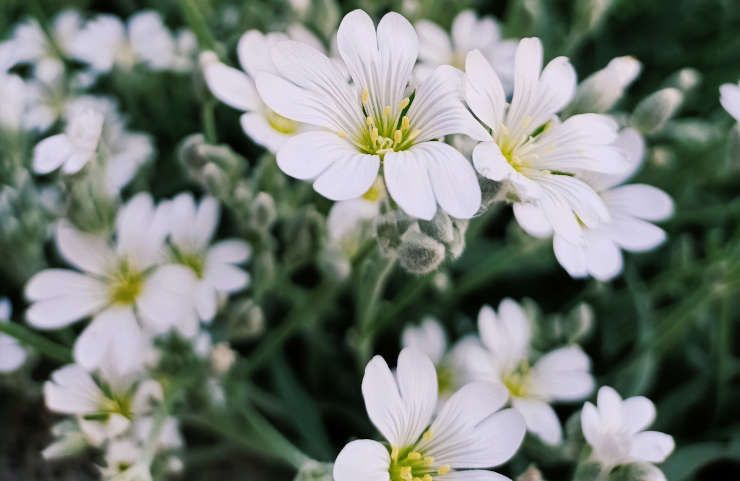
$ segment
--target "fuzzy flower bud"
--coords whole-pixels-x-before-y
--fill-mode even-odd
[[[426,274],[437,269],[445,259],[445,246],[441,243],[416,229],[410,229],[401,237],[401,243],[398,249],[398,257],[401,267],[410,273],[420,275]]]
[[[668,121],[675,115],[683,100],[683,95],[681,91],[675,88],[664,88],[652,94],[641,101],[636,108],[632,117],[632,123],[635,128],[646,134],[654,134],[662,130]]]
[[[454,239],[454,230],[453,223],[449,216],[439,208],[436,214],[431,221],[419,221],[419,226],[422,232],[439,241],[446,244],[452,242]]]
[[[272,226],[277,218],[277,211],[273,197],[268,192],[259,192],[254,198],[251,204],[249,215],[250,226],[257,230],[269,230]]]
[[[333,464],[329,463],[322,463],[311,460],[305,463],[299,470],[293,481],[332,481],[333,479],[332,474]]]
[[[598,113],[603,113],[611,110],[624,94],[625,90],[637,77],[641,70],[641,64],[636,58],[629,56],[613,58],[607,66],[591,75],[579,85],[575,98],[568,110],[573,113],[593,112]]]
[[[393,211],[376,218],[375,225],[378,243],[382,254],[387,257],[393,256],[401,243],[401,238],[413,221],[412,219],[402,212],[398,211]]]

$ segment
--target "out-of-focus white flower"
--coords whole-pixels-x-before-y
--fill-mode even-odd
[[[201,320],[205,322],[212,321],[218,309],[219,302],[229,294],[247,287],[250,279],[249,275],[237,265],[247,261],[251,252],[249,245],[240,239],[226,239],[210,245],[220,218],[220,208],[216,198],[205,197],[197,207],[191,193],[183,193],[172,199],[170,211],[170,240],[172,261],[187,267],[194,277],[194,305]]]
[[[620,173],[628,168],[620,151],[611,144],[617,138],[617,123],[608,117],[596,114],[575,115],[562,122],[555,115],[572,100],[576,84],[576,73],[566,57],[557,57],[542,70],[543,50],[538,38],[526,38],[521,41],[517,50],[515,82],[512,102],[508,105],[500,80],[483,55],[475,51],[467,57],[465,96],[470,107],[480,120],[492,129],[493,140],[479,144],[473,152],[473,162],[480,174],[489,179],[506,184],[513,202],[515,215],[520,224],[525,224],[531,208],[537,206],[557,233],[574,242],[580,242],[584,226],[592,227],[609,219],[608,211],[594,190],[572,174],[579,172]]]
[[[599,389],[596,407],[590,402],[586,402],[581,413],[581,424],[584,437],[592,449],[592,457],[608,469],[635,462],[662,463],[671,453],[676,445],[670,435],[654,431],[644,431],[655,420],[656,412],[654,404],[648,399],[642,396],[633,397],[623,400],[613,388],[605,386]]]
[[[558,417],[550,403],[558,401],[577,401],[585,398],[593,391],[594,381],[590,371],[590,359],[579,347],[574,345],[557,349],[543,355],[532,365],[530,364],[531,322],[519,304],[509,298],[500,302],[498,314],[489,306],[484,306],[479,313],[478,324],[480,343],[468,342],[460,353],[468,379],[500,382],[504,384],[509,392],[511,404],[524,417],[528,431],[536,435],[547,444],[556,445],[562,441],[562,429]]]
[[[341,250],[347,258],[352,258],[359,250],[364,242],[369,236],[369,231],[373,221],[380,213],[380,202],[386,194],[382,182],[376,182],[361,198],[336,202],[331,208],[327,217],[327,227],[330,241]]]
[[[102,147],[101,152],[104,158],[104,183],[107,190],[111,195],[116,195],[134,176],[140,167],[154,155],[154,147],[151,138],[146,134],[127,131],[124,119],[119,112],[115,100],[107,97],[84,95],[71,100],[67,105],[66,118],[71,118],[86,110],[93,110],[102,114],[104,118],[101,143]]]
[[[265,103],[282,116],[322,128],[294,136],[286,142],[277,154],[278,165],[287,175],[304,180],[314,179],[314,189],[329,199],[342,200],[357,198],[366,192],[376,180],[382,159],[384,179],[388,193],[399,206],[410,215],[427,220],[434,216],[438,204],[450,215],[457,218],[470,218],[479,210],[481,198],[480,189],[474,170],[462,154],[450,146],[436,140],[449,134],[462,133],[481,139],[489,137],[463,105],[458,94],[461,83],[460,71],[448,66],[438,67],[410,96],[407,89],[418,53],[418,40],[415,30],[405,18],[394,12],[386,14],[376,28],[368,14],[359,9],[346,15],[340,24],[337,36],[338,50],[353,81],[349,84],[344,73],[324,54],[302,43],[287,41],[280,42],[272,48],[272,59],[280,75],[260,71],[257,77],[257,88]]]
[[[623,95],[627,87],[637,78],[641,70],[641,64],[636,58],[629,56],[621,56],[613,59],[602,69],[594,73],[579,84],[574,98],[568,110],[578,112],[585,112],[604,113],[610,110]]]
[[[7,373],[15,371],[25,363],[27,356],[27,352],[16,339],[6,334],[0,333],[0,373]],[[11,305],[7,297],[0,299],[0,323],[10,322],[12,311]]]
[[[623,129],[615,144],[625,152],[625,156],[630,162],[630,169],[621,175],[584,175],[583,179],[595,189],[604,202],[610,215],[610,220],[595,227],[584,229],[583,243],[577,244],[571,242],[556,233],[553,240],[554,251],[558,261],[570,275],[576,278],[591,276],[602,281],[607,281],[617,276],[623,269],[623,257],[620,249],[632,252],[643,252],[654,248],[665,241],[666,235],[662,229],[650,223],[667,219],[673,212],[673,202],[669,195],[657,188],[644,184],[619,185],[634,174],[641,164],[644,153],[644,141],[641,135],[632,129]]]
[[[162,395],[161,386],[151,379],[140,382],[139,373],[122,373],[113,360],[104,364],[95,377],[79,365],[73,364],[60,368],[52,374],[51,380],[44,383],[44,398],[48,409],[54,412],[76,416],[82,433],[89,445],[98,446],[126,432],[131,426],[132,421],[146,415],[151,411],[153,402],[161,401]]]
[[[77,419],[65,419],[52,426],[51,431],[54,441],[42,451],[42,457],[46,460],[51,460],[69,457],[76,455],[84,451],[90,444],[88,438],[81,429]]]
[[[33,64],[35,77],[43,82],[48,82],[60,77],[64,70],[64,64],[58,54],[69,55],[71,45],[81,26],[81,17],[78,11],[66,10],[56,15],[49,30],[55,45],[52,45],[36,19],[32,18],[20,23],[15,29],[10,39],[0,45],[0,50],[6,48],[13,51],[13,59],[12,64]]]
[[[411,347],[423,352],[428,356],[435,366],[440,362],[446,353],[447,349],[447,337],[443,328],[437,320],[431,317],[425,317],[418,326],[408,326],[403,329],[401,342],[404,348]]]
[[[104,359],[113,359],[121,371],[133,371],[141,365],[148,336],[160,334],[174,328],[187,337],[197,334],[198,322],[189,296],[193,289],[191,271],[179,265],[163,265],[166,260],[164,241],[168,231],[168,214],[163,206],[156,207],[148,194],[143,193],[136,196],[120,209],[116,222],[116,244],[110,246],[107,237],[81,232],[65,221],[60,221],[56,229],[57,246],[63,258],[82,272],[65,269],[47,269],[34,275],[26,285],[26,296],[33,303],[26,312],[27,321],[38,329],[57,329],[92,315],[92,321],[75,341],[74,354],[76,362],[88,369],[97,368]]]
[[[70,50],[72,55],[79,60],[87,63],[97,73],[106,73],[115,67],[129,69],[138,63],[142,63],[152,70],[165,70],[174,69],[180,62],[177,41],[163,22],[159,13],[155,11],[142,11],[132,16],[126,24],[115,16],[106,14],[99,15],[85,24],[72,43]]]
[[[0,129],[16,132],[26,127],[26,116],[32,99],[32,95],[26,83],[18,76],[14,74],[6,74],[0,71],[0,106]]]
[[[240,38],[237,48],[237,52],[241,70],[236,69],[218,61],[217,57],[211,52],[205,52],[201,57],[201,64],[207,84],[213,95],[226,104],[245,113],[241,116],[240,121],[243,131],[257,143],[274,153],[291,137],[305,130],[305,126],[284,117],[272,110],[262,101],[255,87],[255,79],[258,72],[263,71],[273,73],[277,72],[270,55],[270,48],[281,41],[291,39],[302,42],[322,50],[321,42],[305,28],[293,26],[287,34],[279,33],[263,33],[256,30],[249,30]]]
[[[420,80],[424,80],[438,65],[449,65],[461,69],[465,68],[466,57],[469,52],[477,49],[487,58],[499,76],[506,92],[511,93],[514,67],[514,57],[517,44],[516,40],[502,40],[500,26],[496,19],[489,17],[479,18],[473,10],[464,10],[457,15],[452,23],[451,31],[449,35],[438,25],[428,20],[421,20],[415,23],[419,38],[419,63],[415,68],[415,75]]]
[[[395,375],[381,357],[377,356],[368,363],[362,383],[362,392],[370,419],[386,440],[388,445],[372,440],[355,440],[346,445],[336,458],[333,474],[335,481],[379,480],[406,481],[417,479],[507,479],[499,474],[484,470],[502,464],[512,457],[520,446],[525,433],[524,422],[519,414],[511,409],[500,410],[507,401],[506,389],[499,384],[481,382],[468,384],[450,397],[435,417],[438,387],[434,366],[426,355],[414,348],[406,348],[400,353]]]
[[[39,174],[47,174],[61,167],[64,174],[73,174],[78,172],[89,162],[93,160],[96,154],[102,131],[104,119],[101,114],[93,110],[84,110],[69,118],[67,126],[64,133],[55,135],[44,139],[35,147],[32,166],[34,171]]]
[[[720,88],[720,102],[724,109],[740,123],[740,82],[737,84],[729,84],[731,83],[723,84]]]

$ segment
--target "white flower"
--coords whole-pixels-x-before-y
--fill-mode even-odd
[[[673,211],[673,201],[665,192],[650,185],[640,184],[619,185],[635,172],[640,165],[644,154],[644,142],[640,134],[631,129],[624,129],[615,143],[625,152],[625,156],[631,162],[631,168],[622,175],[616,176],[590,174],[583,177],[586,182],[594,188],[602,199],[610,215],[610,220],[593,228],[584,228],[583,243],[575,244],[556,233],[553,242],[554,252],[559,263],[575,278],[591,276],[602,281],[610,280],[622,272],[623,264],[621,249],[632,252],[641,252],[649,250],[664,242],[666,235],[664,231],[651,223],[669,218]]]
[[[64,70],[64,64],[57,51],[51,44],[38,21],[33,18],[20,23],[15,29],[10,39],[2,44],[13,50],[14,54],[13,64],[33,64],[35,77],[40,80],[46,82],[59,78]],[[65,10],[56,15],[50,27],[49,31],[54,41],[55,46],[65,55],[69,53],[71,44],[81,27],[81,17],[78,11],[71,10]]]
[[[247,243],[239,239],[225,239],[210,246],[211,240],[219,223],[220,211],[218,202],[213,197],[205,197],[197,207],[190,192],[178,195],[171,203],[170,214],[170,237],[172,261],[186,266],[195,277],[194,302],[198,315],[202,321],[209,322],[213,319],[218,309],[219,301],[229,294],[247,287],[250,279],[248,274],[237,266],[249,258],[251,250]]]
[[[592,456],[608,469],[621,465],[637,462],[662,463],[671,453],[676,445],[670,435],[654,431],[643,431],[654,422],[656,414],[654,403],[642,396],[633,397],[623,400],[615,390],[607,386],[599,388],[596,407],[591,402],[586,402],[581,413],[581,424],[584,436],[592,449]]]
[[[402,347],[412,347],[419,350],[428,356],[435,366],[441,362],[447,350],[447,337],[443,328],[437,320],[431,317],[425,317],[418,326],[409,326],[405,327],[402,333]]]
[[[590,359],[579,347],[574,345],[557,349],[543,355],[532,366],[530,347],[532,333],[530,320],[519,304],[510,299],[503,299],[497,313],[489,306],[484,306],[479,313],[478,322],[481,343],[467,343],[462,354],[469,379],[503,383],[508,389],[512,406],[524,416],[527,429],[547,444],[556,445],[562,441],[562,429],[558,418],[550,403],[556,401],[576,401],[587,397],[593,390],[594,381],[590,373]]]
[[[0,129],[8,130],[12,132],[16,132],[27,127],[26,115],[32,102],[32,93],[26,83],[18,76],[14,74],[6,74],[0,71],[0,104],[2,107],[0,110]]]
[[[360,198],[336,202],[331,208],[327,217],[327,228],[331,243],[340,249],[347,258],[352,258],[359,250],[366,239],[372,235],[369,231],[372,226],[372,221],[380,214],[380,203],[386,195],[382,182],[377,182]]]
[[[364,11],[356,10],[346,15],[340,24],[337,36],[338,50],[353,82],[347,83],[345,74],[324,54],[302,43],[287,41],[280,42],[272,48],[272,59],[280,76],[260,71],[257,77],[257,88],[264,101],[272,110],[287,118],[315,126],[321,129],[299,134],[288,140],[277,154],[278,165],[287,175],[304,180],[314,179],[314,189],[331,200],[345,200],[359,197],[375,183],[382,159],[384,181],[390,197],[409,215],[431,220],[438,205],[455,218],[470,218],[477,212],[482,197],[475,173],[467,159],[451,146],[435,140],[450,134],[463,133],[482,139],[488,135],[469,113],[460,100],[461,73],[450,66],[440,66],[412,93],[407,90],[418,52],[417,35],[410,23],[399,14],[392,12],[385,15],[376,28],[369,16]]]
[[[112,361],[103,364],[96,377],[79,365],[73,364],[62,367],[53,373],[51,379],[44,384],[44,397],[47,408],[53,412],[76,416],[80,430],[89,446],[98,446],[126,432],[131,426],[133,421],[149,414],[152,408],[152,403],[161,401],[162,395],[161,385],[152,380],[140,380],[139,373],[125,373]]]
[[[108,193],[115,196],[124,186],[128,184],[142,165],[152,158],[154,151],[152,140],[148,135],[136,132],[131,132],[126,129],[125,122],[118,110],[117,102],[111,98],[86,95],[73,99],[67,106],[66,118],[73,118],[81,112],[87,110],[93,110],[103,114],[104,120],[101,136],[101,152],[104,158],[104,171],[103,182]]]
[[[522,417],[512,409],[500,410],[507,400],[506,390],[500,384],[474,383],[467,385],[451,396],[434,418],[437,403],[437,381],[433,364],[422,352],[412,348],[406,348],[400,353],[395,376],[381,357],[377,356],[368,363],[362,383],[362,391],[369,418],[387,441],[388,446],[372,440],[355,440],[346,445],[336,458],[333,473],[334,481],[410,481],[418,479],[428,480],[505,480],[509,478],[484,470],[502,464],[513,456],[521,444],[525,431]]]
[[[218,61],[214,53],[208,52],[201,56],[204,75],[209,88],[215,97],[231,107],[244,112],[240,119],[241,126],[246,135],[272,152],[277,152],[289,138],[306,129],[302,125],[278,114],[267,106],[260,97],[255,86],[256,73],[263,71],[273,73],[277,72],[270,56],[270,47],[281,41],[291,38],[320,48],[321,44],[315,37],[305,33],[305,29],[293,30],[290,37],[280,33],[271,33],[265,34],[256,30],[248,30],[239,40],[237,51],[241,71]]]
[[[0,333],[0,373],[7,373],[15,371],[26,361],[27,353],[20,343],[14,338],[6,334]],[[12,311],[10,302],[6,297],[0,300],[0,323],[10,322]]]
[[[61,167],[63,172],[67,174],[73,174],[79,171],[89,162],[93,160],[96,154],[102,131],[104,118],[100,113],[93,110],[84,110],[69,118],[65,133],[54,135],[43,140],[35,147],[32,166],[35,173],[47,174]]]
[[[729,84],[731,83],[723,84],[720,88],[720,102],[724,109],[740,123],[740,82],[737,84]]]
[[[555,114],[571,101],[575,90],[576,74],[566,57],[555,58],[542,70],[543,51],[539,38],[526,38],[521,41],[517,50],[514,93],[511,105],[507,104],[502,85],[492,67],[479,52],[471,52],[467,57],[465,94],[469,106],[481,121],[492,129],[493,140],[479,144],[473,152],[473,162],[480,174],[496,182],[505,182],[515,203],[514,210],[518,220],[531,205],[540,207],[555,231],[574,242],[580,241],[583,225],[592,227],[608,219],[608,211],[598,196],[587,184],[573,176],[578,172],[595,172],[618,173],[627,168],[619,150],[611,145],[617,135],[617,124],[608,117],[596,114],[576,114],[561,123]]]
[[[500,25],[493,17],[478,18],[474,10],[463,10],[453,19],[450,36],[438,25],[428,20],[420,20],[414,24],[419,36],[419,63],[415,68],[415,74],[421,81],[425,78],[439,65],[450,65],[464,70],[466,57],[469,52],[477,49],[491,62],[503,84],[506,92],[511,92],[514,66],[514,58],[517,42],[513,40],[503,40],[501,36]]]
[[[135,370],[142,362],[148,335],[157,335],[175,327],[186,336],[195,335],[198,325],[188,296],[192,286],[192,275],[187,269],[176,265],[161,265],[165,260],[164,242],[167,232],[167,214],[162,206],[156,209],[150,196],[142,193],[131,199],[118,213],[116,224],[116,244],[110,246],[107,237],[80,232],[65,221],[61,221],[56,227],[56,244],[63,258],[82,272],[65,269],[48,269],[35,274],[26,285],[26,296],[33,303],[26,312],[27,321],[38,329],[58,329],[92,315],[92,321],[75,341],[74,354],[76,362],[88,369],[97,368],[104,359],[112,359],[122,371]]]
[[[142,63],[154,70],[170,70],[176,62],[177,44],[171,33],[164,24],[160,15],[154,11],[142,11],[129,18],[127,25],[113,15],[99,15],[87,23],[75,38],[71,46],[71,54],[79,60],[88,63],[95,72],[104,73],[116,67],[131,69],[136,63]]]

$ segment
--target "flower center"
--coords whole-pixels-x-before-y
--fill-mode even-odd
[[[404,98],[398,106],[398,114],[394,115],[391,105],[386,105],[380,113],[370,113],[369,103],[370,99],[369,91],[365,89],[360,96],[365,116],[365,122],[355,142],[359,149],[367,153],[382,156],[388,152],[405,150],[412,146],[421,130],[411,128],[411,121],[407,114],[411,101],[408,97]]]
[[[126,261],[122,261],[117,272],[113,277],[110,285],[109,292],[110,299],[113,304],[124,305],[131,305],[135,302],[142,290],[144,282],[144,277],[143,273],[134,268]]]
[[[298,129],[298,123],[292,120],[282,116],[273,111],[268,108],[265,113],[266,120],[272,129],[282,134],[291,135],[296,133]]]
[[[451,468],[449,465],[436,466],[433,456],[426,456],[418,450],[416,450],[415,445],[401,449],[394,446],[391,450],[391,463],[389,468],[390,478],[391,481],[433,481],[435,477],[447,474]],[[431,433],[428,429],[422,437],[422,441],[428,441],[431,437]]]
[[[200,254],[186,252],[173,248],[173,256],[176,262],[181,264],[191,269],[195,274],[197,278],[201,279],[204,277],[205,263],[204,257]]]
[[[525,397],[529,394],[530,376],[530,369],[528,361],[524,359],[516,368],[504,375],[502,381],[512,397],[521,398]]]

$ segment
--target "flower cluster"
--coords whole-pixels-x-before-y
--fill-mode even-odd
[[[359,8],[341,17],[333,0],[291,1],[292,10],[260,18],[255,7],[185,0],[180,5],[187,29],[167,26],[180,18],[169,9],[132,11],[126,16],[65,10],[47,18],[39,5],[0,41],[0,248],[9,255],[0,265],[0,375],[30,403],[42,403],[57,417],[42,458],[52,461],[88,452],[106,481],[159,481],[238,451],[296,468],[297,480],[370,481],[494,481],[543,479],[539,469],[573,473],[575,481],[655,481],[676,445],[671,435],[646,429],[656,420],[656,406],[644,396],[623,397],[605,381],[632,395],[648,391],[643,381],[627,384],[606,375],[598,360],[615,358],[630,347],[610,339],[621,326],[599,313],[600,343],[586,343],[596,316],[587,305],[593,292],[612,295],[610,282],[626,270],[629,295],[639,310],[640,335],[652,332],[653,314],[681,280],[663,279],[649,293],[660,301],[656,307],[642,297],[642,280],[623,255],[656,249],[673,229],[659,227],[684,205],[659,187],[661,180],[639,173],[673,161],[664,145],[708,132],[697,119],[671,123],[699,77],[685,68],[629,111],[623,98],[644,67],[634,56],[618,56],[580,82],[569,56],[546,57],[546,52],[574,52],[603,16],[597,2],[586,2],[564,46],[544,45],[538,36],[536,7],[521,6],[533,28],[515,28],[471,10],[456,11],[449,32],[429,19],[390,11],[377,19]],[[539,295],[580,304],[563,316],[543,316],[532,301],[513,301],[502,289],[536,288],[518,275],[543,271],[556,263],[573,279],[593,278],[581,297],[564,298],[571,283]],[[737,256],[716,264],[705,294],[713,299],[732,291]],[[718,103],[740,122],[740,84],[722,84]],[[481,286],[499,306],[484,305],[472,321],[464,303]],[[381,334],[401,343],[395,370],[378,354]],[[361,395],[370,424],[344,405]],[[730,153],[740,152],[740,123],[729,135]],[[513,222],[508,230],[497,214],[510,205]],[[660,338],[660,350],[675,340],[670,329]],[[724,239],[720,233],[704,249],[711,254]],[[649,358],[639,337],[635,359]],[[513,283],[488,284],[497,272]],[[722,380],[733,374],[719,361]],[[334,399],[331,384],[348,394]],[[718,389],[718,405],[730,400]],[[419,2],[402,2],[407,13]]]

